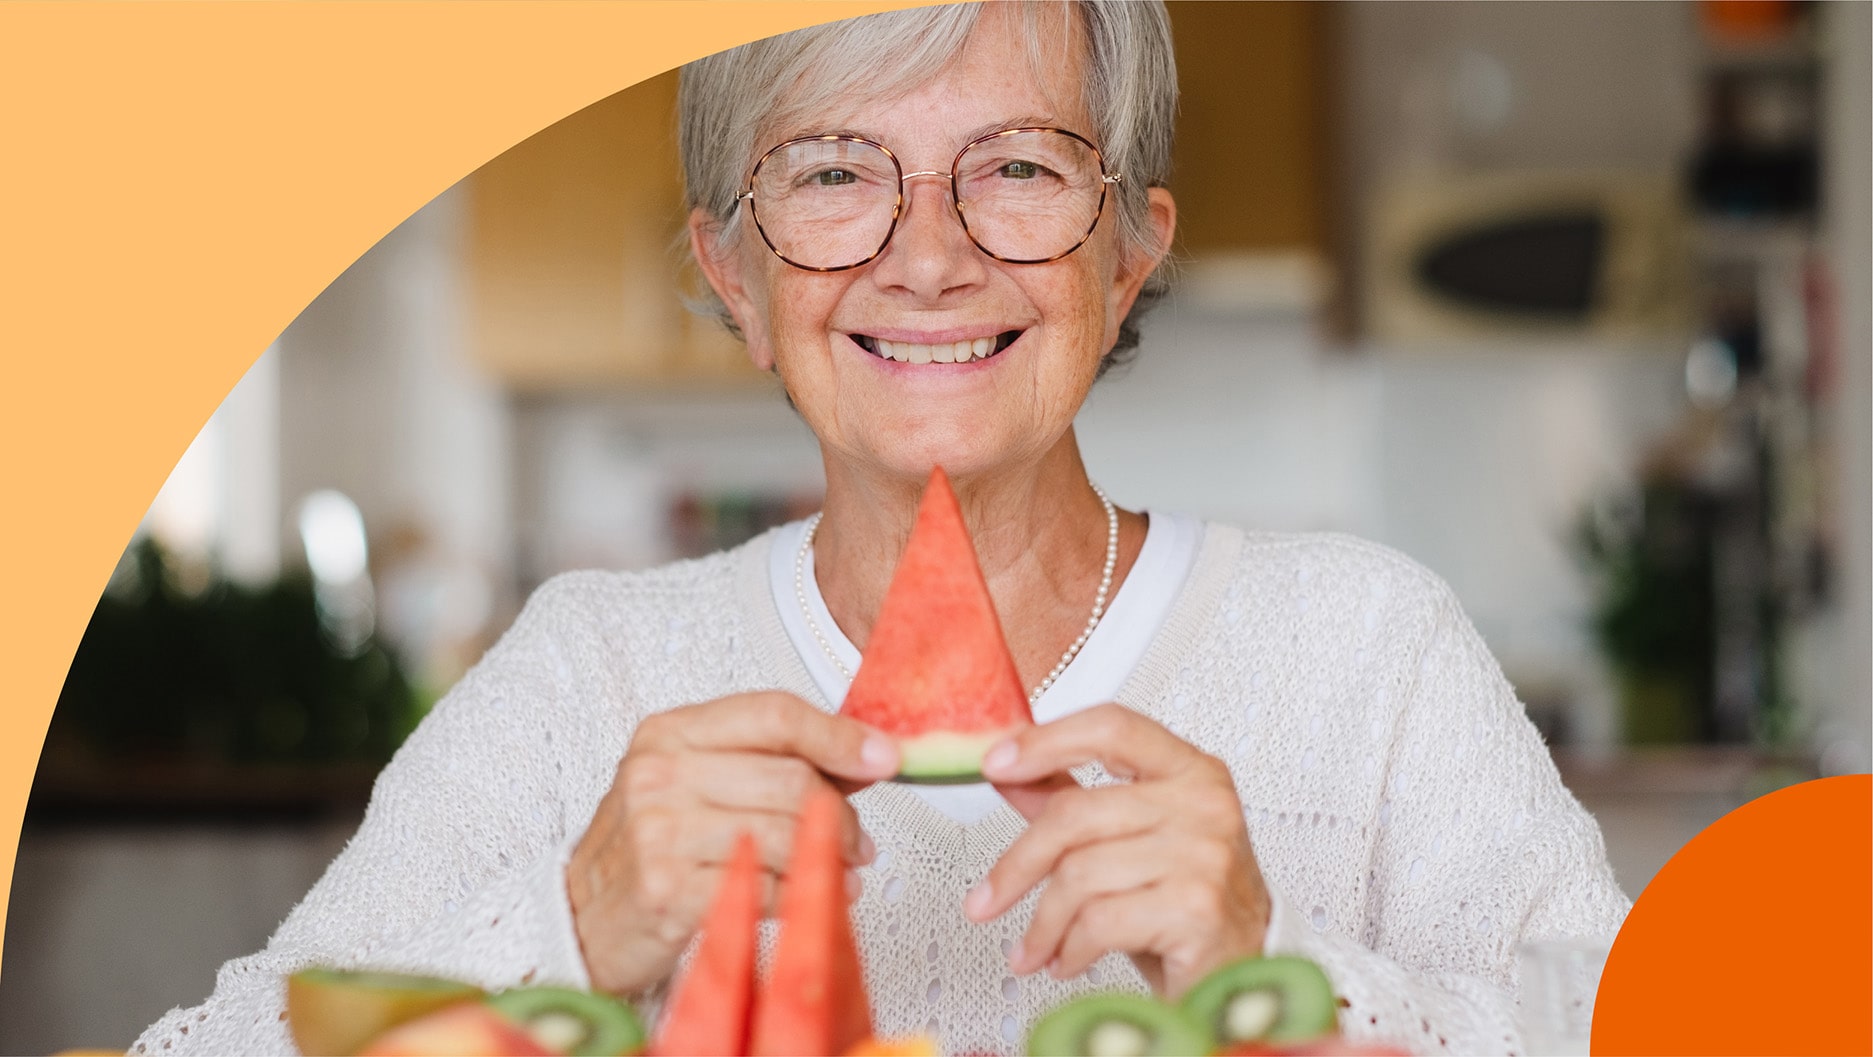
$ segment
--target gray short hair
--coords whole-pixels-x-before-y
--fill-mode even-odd
[[[688,209],[702,208],[722,223],[723,239],[734,238],[736,201],[761,136],[816,131],[797,124],[836,105],[839,99],[871,94],[887,96],[927,82],[960,51],[982,11],[978,4],[958,4],[882,13],[785,33],[700,59],[682,68],[679,93],[679,134]],[[1078,17],[1086,61],[1085,107],[1095,124],[1091,132],[1111,170],[1125,174],[1113,201],[1122,240],[1136,248],[1156,248],[1147,217],[1147,188],[1168,184],[1177,100],[1176,72],[1168,17],[1160,0],[1029,0],[1023,6],[1029,30],[1030,58],[1038,70],[1048,59],[1041,52],[1039,21],[1053,12]],[[1102,370],[1133,352],[1138,342],[1137,321],[1163,294],[1163,276],[1154,273],[1121,327],[1118,341]],[[696,307],[734,326],[721,302],[707,292]]]

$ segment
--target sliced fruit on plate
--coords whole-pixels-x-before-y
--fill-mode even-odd
[[[521,1026],[481,1001],[470,1001],[456,1004],[399,1025],[372,1040],[358,1052],[359,1057],[555,1057],[556,1051],[544,1046]]]
[[[498,993],[487,1000],[487,1005],[519,1026],[549,1051],[571,1057],[621,1057],[642,1052],[646,1035],[643,1024],[633,1008],[607,995],[559,987],[522,987]]]
[[[762,909],[762,869],[754,837],[746,829],[738,835],[732,855],[703,926],[695,956],[674,991],[650,1053],[655,1057],[739,1057],[747,1053],[755,987],[757,931]]]
[[[841,797],[824,786],[807,795],[801,811],[779,901],[779,937],[766,986],[757,1000],[749,1054],[759,1057],[813,1057],[843,1053],[873,1033],[866,990],[847,905],[841,834]]]
[[[363,1044],[395,1026],[450,1005],[483,997],[481,989],[456,981],[397,973],[320,968],[310,968],[289,975],[287,983],[287,1012],[290,1031],[300,1053],[322,1057],[346,1057],[357,1052]]]
[[[1028,702],[1006,642],[957,501],[940,466],[930,475],[908,543],[892,578],[841,711],[898,739],[902,750],[901,782],[958,783],[981,781],[981,757],[1000,738],[1033,722]]]
[[[1278,956],[1243,959],[1213,971],[1186,993],[1181,1006],[1212,1035],[1221,1049],[1248,1043],[1301,1043],[1332,1034],[1337,1029],[1337,1005],[1330,981],[1317,965],[1301,957]]]
[[[1029,1057],[1152,1057],[1209,1053],[1212,1047],[1208,1034],[1181,1009],[1141,995],[1115,993],[1089,995],[1055,1008],[1035,1023],[1026,1041]]]

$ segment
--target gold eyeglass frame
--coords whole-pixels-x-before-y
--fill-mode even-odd
[[[958,150],[948,173],[936,170],[923,170],[905,174],[895,153],[883,144],[863,137],[837,134],[798,137],[781,142],[763,153],[751,170],[747,187],[734,198],[735,205],[748,202],[750,215],[763,241],[774,255],[792,267],[812,272],[829,273],[854,269],[871,263],[887,248],[903,215],[905,202],[904,185],[910,179],[928,176],[946,178],[950,184],[949,200],[954,213],[971,243],[984,254],[997,261],[1015,264],[1042,264],[1060,260],[1076,251],[1089,240],[1102,216],[1108,188],[1123,181],[1123,174],[1105,172],[1103,155],[1089,139],[1069,130],[1047,127],[1023,127],[999,130],[973,139]],[[1044,258],[1013,258],[1000,255],[983,246],[969,226],[965,204],[956,192],[959,165],[963,156],[978,145],[1001,137],[1038,132],[1062,134],[1078,141],[1091,151],[1101,175],[1100,196],[1093,216],[1085,232],[1066,251]],[[777,152],[799,144],[829,142],[857,143],[876,148],[887,157],[898,175],[896,195],[889,226],[879,245],[871,254],[852,264],[829,267],[818,267],[801,264],[788,258],[774,243],[761,223],[753,185],[766,161]]]

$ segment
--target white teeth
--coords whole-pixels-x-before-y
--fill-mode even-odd
[[[991,336],[947,344],[929,345],[874,339],[875,352],[881,357],[911,364],[946,363],[964,363],[986,358],[995,352],[997,338]]]

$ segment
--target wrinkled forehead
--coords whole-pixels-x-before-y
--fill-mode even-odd
[[[988,94],[1018,83],[1022,90],[1010,93],[1009,109],[969,133],[978,134],[1024,125],[1060,126],[1096,138],[1099,130],[1091,127],[1089,92],[1082,75],[1087,62],[1084,32],[1071,4],[1060,3],[985,4],[981,16],[961,32],[833,34],[824,39],[805,72],[783,91],[756,130],[755,156],[778,142],[796,137],[833,133],[858,135],[886,142],[907,130],[874,127],[867,115],[921,90],[940,77],[957,70]],[[990,53],[1005,34],[1020,42],[1017,56]],[[1037,109],[1034,97],[1038,91],[1045,104]]]

